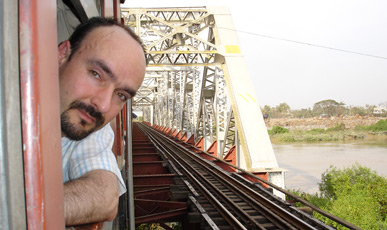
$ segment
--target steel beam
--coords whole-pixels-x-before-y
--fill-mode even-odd
[[[24,166],[26,197],[27,225],[28,229],[64,229],[63,185],[62,174],[59,111],[59,86],[57,52],[56,1],[19,0],[20,58],[20,77],[22,118]]]

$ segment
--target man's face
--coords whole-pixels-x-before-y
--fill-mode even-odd
[[[67,60],[72,50],[68,41],[63,43],[59,46],[59,71],[60,93],[60,103],[62,135],[74,140],[81,140],[94,131],[98,130],[113,119],[119,112],[127,100],[131,98],[141,85],[145,72],[145,59],[141,46],[124,30],[117,26],[111,26],[107,27],[98,27],[91,31],[83,40],[78,50],[72,55],[71,60]]]

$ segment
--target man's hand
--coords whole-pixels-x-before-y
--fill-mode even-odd
[[[64,183],[64,209],[66,226],[72,226],[82,224],[92,223],[106,221],[112,221],[115,217],[117,213],[118,207],[119,190],[118,189],[118,179],[114,173],[104,170],[95,170],[87,173],[78,179]]]

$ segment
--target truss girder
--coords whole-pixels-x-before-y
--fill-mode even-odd
[[[240,53],[238,41],[228,9],[199,7],[201,8],[133,9],[123,9],[122,14],[127,25],[135,30],[138,35],[142,38],[148,63],[148,67],[145,80],[133,102],[135,110],[143,110],[144,119],[152,123],[195,135],[196,140],[204,136],[206,149],[214,141],[218,141],[218,152],[220,157],[224,156],[233,145],[237,145],[237,149],[241,151],[240,166],[249,170],[259,168],[278,168],[266,129],[262,124],[263,120],[261,112],[255,96],[243,57]]]
[[[205,37],[213,27],[214,21],[212,15],[202,8],[195,9],[135,9],[123,10],[122,14],[127,25],[137,28],[137,34],[141,36],[147,53],[148,66],[199,66],[216,65],[215,58],[217,53],[215,44],[210,40]]]

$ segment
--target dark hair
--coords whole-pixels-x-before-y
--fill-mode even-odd
[[[90,32],[96,28],[101,27],[117,26],[123,29],[128,32],[128,34],[140,44],[145,54],[141,39],[129,28],[121,24],[115,20],[111,18],[96,17],[92,17],[87,21],[78,25],[72,34],[69,39],[71,46],[71,52],[69,57],[69,61],[70,60],[72,56],[79,48],[83,40]]]

